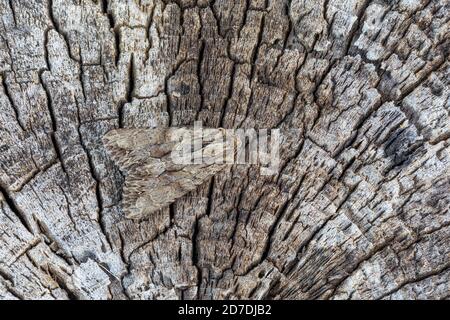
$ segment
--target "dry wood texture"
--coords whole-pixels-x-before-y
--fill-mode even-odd
[[[0,0],[0,297],[15,299],[220,299],[224,298],[311,299],[345,299],[450,298],[450,212],[449,28],[450,4],[448,0],[138,0]],[[216,176],[201,187],[160,212],[138,221],[126,219],[120,202],[124,178],[102,144],[102,138],[111,129],[192,125],[197,118],[207,127],[297,129],[283,139],[280,170],[276,176],[261,176],[256,166],[234,166]]]

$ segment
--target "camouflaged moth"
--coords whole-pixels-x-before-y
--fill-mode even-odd
[[[157,128],[153,129],[119,129],[111,131],[104,136],[103,140],[106,147],[113,159],[126,174],[126,178],[123,191],[123,208],[127,218],[139,218],[144,217],[168,206],[181,197],[192,191],[230,164],[241,142],[237,136],[227,133],[225,129],[207,129],[197,130],[193,128]]]

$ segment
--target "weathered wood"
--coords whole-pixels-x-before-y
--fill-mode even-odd
[[[208,298],[325,299],[448,299],[450,292],[450,197],[449,0],[309,0],[139,0],[0,0],[0,299],[204,299]],[[282,163],[277,176],[261,176],[256,166],[234,166],[168,208],[139,221],[126,219],[120,203],[124,178],[102,144],[103,135],[115,128],[141,128],[192,125],[197,118],[207,127],[296,129],[285,136],[280,150]]]

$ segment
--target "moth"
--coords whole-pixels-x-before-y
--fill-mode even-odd
[[[237,135],[227,134],[226,129],[215,129],[175,128],[136,129],[119,129],[110,131],[103,137],[103,141],[112,158],[126,176],[123,191],[123,209],[127,218],[135,219],[147,216],[169,205],[201,185],[217,173],[231,164],[237,149],[241,146],[241,141]]]

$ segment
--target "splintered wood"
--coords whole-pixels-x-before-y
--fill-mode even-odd
[[[0,0],[0,298],[6,299],[448,299],[450,295],[450,95],[449,90],[450,68],[450,0],[273,0],[220,0],[74,1],[68,0],[14,1]],[[174,164],[167,155],[173,146],[163,137],[173,128],[189,129],[199,120],[205,128],[282,130],[278,161],[267,175],[260,165],[206,164]]]

